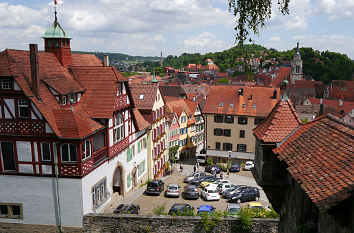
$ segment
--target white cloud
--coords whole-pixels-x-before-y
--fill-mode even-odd
[[[326,14],[328,18],[328,19],[333,20],[339,18],[345,18],[354,19],[354,1],[352,0],[318,0],[316,3],[315,8],[315,12],[318,14]]]
[[[276,37],[271,37],[270,40],[272,42],[281,42],[281,38],[278,36],[274,36]]]
[[[217,38],[214,34],[210,32],[205,31],[200,34],[196,36],[194,36],[184,40],[183,43],[184,46],[189,47],[193,50],[194,49],[193,53],[194,52],[201,51],[199,50],[203,49],[207,51],[217,51],[225,47],[225,45],[224,41]]]

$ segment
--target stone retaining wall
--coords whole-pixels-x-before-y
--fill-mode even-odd
[[[47,225],[24,224],[16,223],[4,223],[0,222],[0,233],[59,233],[59,230],[57,226]],[[62,232],[65,233],[83,233],[83,228],[73,227],[63,227]]]
[[[197,216],[190,217],[178,216],[166,216],[144,215],[120,215],[90,214],[85,216],[83,221],[84,227],[84,232],[91,233],[117,232],[125,233],[148,232],[165,233],[198,233],[205,232],[203,227],[200,223],[201,217]],[[258,233],[278,233],[278,219],[253,219],[253,228],[251,232]],[[215,233],[239,233],[234,230],[237,223],[236,218],[223,218],[221,222],[211,231]]]

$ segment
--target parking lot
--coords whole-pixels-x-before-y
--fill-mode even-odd
[[[166,212],[170,209],[173,204],[180,203],[186,203],[191,205],[196,209],[201,205],[209,204],[216,208],[216,210],[224,211],[226,208],[228,203],[227,200],[222,198],[218,201],[206,201],[202,198],[195,200],[186,200],[181,197],[181,194],[178,198],[176,197],[164,197],[164,191],[158,196],[146,195],[144,192],[147,186],[144,186],[129,194],[125,197],[118,200],[117,203],[112,203],[111,207],[105,210],[106,213],[112,213],[115,208],[120,204],[127,204],[131,203],[140,206],[140,214],[153,214],[153,209],[160,205],[160,206],[166,203]],[[229,178],[230,182],[236,185],[247,185],[251,186],[258,187],[260,191],[260,198],[259,202],[264,206],[269,205],[268,201],[262,189],[257,185],[252,176],[250,171],[242,171],[239,173],[231,173]],[[174,174],[163,178],[165,185],[165,191],[169,184],[177,184],[181,187],[181,191],[183,191],[183,187],[187,184],[183,182],[184,177],[188,174],[193,173],[193,165],[189,165],[183,164],[183,173],[177,170]],[[243,207],[247,207],[247,202],[239,204]],[[204,167],[200,167],[199,171],[204,171]],[[198,188],[199,194],[202,188]]]

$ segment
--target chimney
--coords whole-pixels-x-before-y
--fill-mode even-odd
[[[32,85],[31,88],[34,94],[37,98],[38,99],[40,99],[39,92],[39,61],[38,48],[37,44],[31,44],[29,45],[30,53],[30,59],[31,77],[31,81]]]
[[[109,55],[108,54],[104,54],[104,66],[109,66]]]
[[[277,99],[277,90],[274,90],[273,93],[272,99],[273,97],[273,99]]]
[[[324,107],[322,98],[320,98],[320,105],[319,116],[322,116],[324,112]]]

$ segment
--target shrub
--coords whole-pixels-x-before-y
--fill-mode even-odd
[[[252,230],[253,226],[253,223],[251,218],[249,214],[249,209],[242,208],[240,211],[237,219],[238,219],[236,226],[235,225],[236,230],[241,231],[248,231]]]
[[[179,210],[175,213],[176,212],[172,213],[172,216],[194,216],[194,211],[195,210],[191,209],[184,208],[183,210]]]
[[[211,166],[213,163],[213,161],[209,158],[207,158],[206,162],[208,166]]]
[[[164,204],[160,206],[159,204],[155,209],[154,207],[153,212],[154,214],[159,216],[160,215],[167,215],[166,210],[166,203],[164,203]]]
[[[221,220],[221,218],[223,215],[223,213],[219,211],[215,211],[210,217],[209,213],[202,213],[200,214],[201,218],[200,222],[201,222],[202,227],[204,228],[206,232],[210,232],[214,229],[213,228],[217,226]]]

